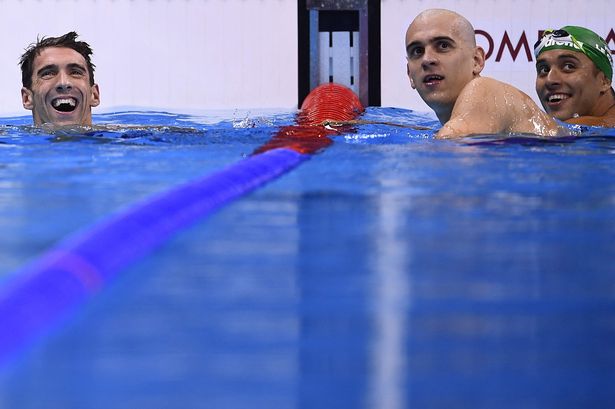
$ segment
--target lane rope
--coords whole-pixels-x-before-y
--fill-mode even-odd
[[[207,216],[224,205],[245,195],[291,170],[333,142],[330,137],[343,131],[321,125],[327,121],[346,121],[354,119],[364,110],[357,96],[349,89],[337,84],[323,84],[312,91],[305,99],[297,116],[296,125],[282,127],[270,141],[255,150],[251,156],[224,169],[196,180],[172,188],[133,206],[63,240],[22,269],[10,275],[0,288],[0,369],[15,360],[19,355],[37,340],[42,338],[117,275],[128,265],[149,253],[179,230]]]

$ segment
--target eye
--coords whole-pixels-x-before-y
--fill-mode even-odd
[[[415,47],[411,47],[408,51],[408,54],[409,58],[415,58],[421,56],[424,52],[424,48],[420,46],[413,46]]]
[[[52,69],[45,69],[39,72],[39,74],[40,78],[44,79],[48,79],[53,77],[57,72],[56,70]]]
[[[574,63],[570,62],[565,62],[562,66],[562,70],[566,72],[570,72],[575,70],[576,69],[576,65]]]
[[[70,70],[70,75],[77,77],[81,77],[81,76],[85,75],[85,72],[82,70],[78,68],[74,68]]]
[[[437,43],[437,45],[438,49],[443,50],[447,50],[451,48],[451,44],[449,42],[445,41],[441,41]]]
[[[536,66],[537,75],[540,76],[542,76],[547,75],[550,69],[549,66],[548,66],[544,64],[540,64]]]

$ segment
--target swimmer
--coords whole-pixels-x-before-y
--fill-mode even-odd
[[[63,126],[68,125],[91,126],[92,122],[91,108],[99,105],[100,101],[99,87],[94,81],[94,65],[91,61],[92,49],[86,42],[76,41],[78,34],[74,32],[70,32],[62,36],[38,39],[36,43],[30,45],[20,59],[20,64],[22,75],[22,87],[21,92],[23,108],[32,111],[34,126],[40,126],[47,124]]]
[[[489,78],[479,76],[485,65],[485,54],[483,49],[476,45],[474,29],[468,20],[453,11],[441,9],[429,9],[419,14],[408,27],[405,39],[407,58],[407,72],[412,88],[417,90],[420,96],[435,113],[442,125],[435,137],[442,138],[453,138],[475,134],[526,133],[544,136],[556,136],[561,132],[561,128],[533,102],[529,96],[511,85]]]
[[[536,58],[536,91],[545,111],[558,119],[569,123],[596,126],[615,127],[615,92],[612,87],[613,64],[611,52],[605,40],[589,29],[576,26],[565,26],[558,30],[546,30],[542,38],[535,44],[534,51]]]

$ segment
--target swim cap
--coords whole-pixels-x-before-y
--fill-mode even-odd
[[[613,71],[613,62],[610,49],[605,40],[589,29],[577,26],[566,26],[558,30],[545,30],[543,37],[535,44],[534,49],[535,56],[537,57],[543,52],[555,49],[568,49],[585,54],[596,66],[600,71],[604,72],[608,79],[612,79]]]

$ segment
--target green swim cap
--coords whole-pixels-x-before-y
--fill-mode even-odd
[[[537,57],[543,52],[555,49],[566,49],[582,53],[592,60],[596,67],[605,74],[608,79],[612,80],[613,70],[613,62],[610,49],[605,40],[589,29],[577,26],[565,26],[558,30],[545,30],[543,37],[535,44],[534,49],[535,56]]]

